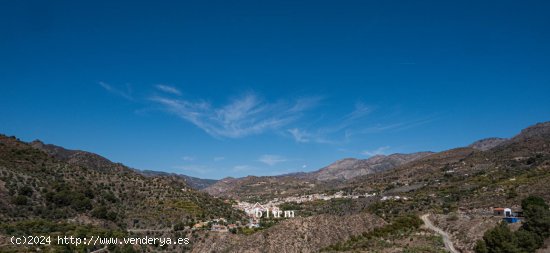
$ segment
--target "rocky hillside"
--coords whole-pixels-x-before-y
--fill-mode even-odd
[[[498,138],[492,137],[494,138],[488,138],[477,141],[468,146],[468,147],[479,150],[484,151],[491,149],[500,145],[506,141],[508,139],[502,138]]]
[[[0,240],[6,236],[23,233],[31,234],[46,230],[52,233],[71,234],[78,230],[99,234],[122,233],[131,230],[171,230],[175,224],[192,225],[198,220],[217,217],[224,217],[230,219],[241,219],[243,214],[222,201],[211,197],[207,194],[193,190],[179,180],[163,177],[146,177],[121,164],[113,163],[98,155],[88,152],[68,150],[36,141],[29,144],[18,140],[14,137],[0,136]]]
[[[413,186],[421,186],[411,190],[416,191],[423,189],[436,193],[443,189],[453,188],[453,192],[462,189],[467,192],[464,196],[474,197],[464,202],[471,205],[476,198],[476,204],[489,207],[496,202],[505,203],[507,194],[514,196],[532,193],[550,197],[544,186],[542,178],[550,176],[547,170],[550,163],[550,123],[541,123],[525,129],[517,135],[488,150],[483,151],[469,147],[453,149],[437,153],[416,161],[411,162],[388,171],[356,178],[350,181],[348,186],[357,190],[362,187],[366,190],[384,190],[396,193],[410,191]],[[477,194],[470,195],[478,190]],[[509,193],[513,190],[514,194]]]
[[[536,139],[546,139],[550,138],[550,122],[543,122],[529,127],[522,130],[521,133],[513,137],[512,140],[513,141],[529,140]]]
[[[28,144],[32,147],[42,151],[55,158],[68,164],[80,166],[88,168],[92,168],[97,171],[106,172],[121,172],[127,169],[124,165],[118,163],[114,163],[103,157],[99,155],[85,151],[64,149],[65,148],[50,144],[45,144],[38,140],[36,140]]]
[[[398,166],[429,156],[432,152],[417,152],[419,153],[407,154],[378,155],[367,159],[359,159],[349,158],[340,160],[328,166],[314,172],[302,173],[296,173],[278,176],[260,177],[250,176],[242,178],[224,178],[204,189],[208,193],[215,196],[223,196],[251,200],[254,196],[257,200],[273,198],[275,195],[284,196],[304,193],[310,191],[316,192],[334,188],[334,186],[339,185],[350,179],[357,177],[389,170]]]
[[[437,212],[436,217],[445,217],[445,221],[439,220],[455,242],[455,246],[464,252],[471,252],[476,239],[480,238],[487,229],[495,225],[498,220],[491,219],[491,207],[517,207],[523,198],[531,195],[540,196],[550,203],[550,193],[547,183],[550,179],[550,123],[541,123],[525,129],[521,133],[493,148],[484,151],[467,147],[440,152],[420,160],[409,163],[392,170],[353,179],[345,188],[358,192],[377,192],[381,195],[407,197],[406,201],[388,201],[375,203],[368,208],[384,218],[412,212]],[[475,226],[475,222],[483,222],[485,226]]]
[[[193,240],[192,252],[317,252],[322,250],[401,252],[412,247],[420,252],[442,246],[437,235],[427,233],[421,229],[404,233],[395,221],[407,216],[432,213],[434,223],[448,233],[456,248],[463,252],[471,252],[475,241],[499,221],[491,213],[492,207],[517,207],[524,197],[537,194],[550,203],[548,184],[550,180],[550,122],[528,127],[512,138],[505,140],[482,141],[468,147],[452,149],[419,157],[379,156],[364,160],[346,159],[314,173],[302,173],[272,177],[226,178],[206,188],[212,194],[237,198],[252,202],[290,195],[343,192],[344,194],[364,197],[312,201],[301,203],[282,203],[283,210],[296,210],[297,217],[273,224],[269,227],[249,233],[246,229],[237,230],[236,234],[201,231],[190,234]],[[61,234],[89,233],[106,235],[134,230],[173,230],[172,224],[190,225],[199,220],[220,216],[233,220],[242,219],[241,213],[232,209],[221,200],[189,188],[183,179],[170,175],[147,177],[121,164],[113,163],[102,157],[88,152],[68,150],[39,142],[25,143],[6,136],[0,136],[0,245],[12,234],[37,233],[37,228],[46,228],[49,232]],[[367,162],[371,169],[364,175],[347,178],[338,171],[361,169]],[[336,179],[324,180],[313,178],[312,174],[322,172]],[[151,248],[141,251],[157,251]],[[170,252],[177,249],[163,249]]]
[[[307,177],[321,181],[343,179],[345,180],[360,176],[376,173],[388,170],[412,161],[417,160],[432,154],[432,152],[417,152],[419,153],[405,154],[379,155],[366,159],[355,159],[351,158],[340,160],[315,172],[307,173]]]
[[[301,215],[308,214],[312,220],[334,211],[350,210],[343,215],[335,215],[341,217],[360,215],[366,210],[388,221],[410,214],[434,213],[434,222],[448,233],[456,248],[463,252],[472,252],[476,240],[482,237],[484,232],[498,223],[500,219],[492,216],[492,207],[513,207],[517,208],[522,199],[530,195],[540,196],[550,203],[550,193],[547,182],[550,181],[550,123],[542,123],[527,128],[508,140],[492,142],[481,141],[486,144],[448,150],[432,154],[397,166],[391,169],[329,184],[305,180],[303,175],[278,177],[249,177],[242,179],[227,179],[220,182],[229,185],[230,192],[242,194],[237,196],[246,196],[258,189],[274,193],[292,193],[294,188],[302,188],[302,193],[343,191],[347,194],[377,193],[375,198],[305,202],[300,204],[289,204],[293,209],[297,209]],[[217,250],[242,248],[249,252],[263,252],[262,248],[254,245],[273,247],[280,238],[268,231],[275,231],[282,224],[249,236],[239,235],[225,235],[203,244],[197,249],[213,249]],[[414,240],[418,249],[440,244],[425,239],[421,232],[405,235],[399,235],[395,245],[390,242],[382,243],[376,239],[363,238],[357,241],[357,236],[339,244],[331,243],[330,250],[339,245],[352,246],[352,251],[367,252],[371,249],[379,249],[382,253],[386,249],[396,249],[396,244],[407,245]],[[304,252],[317,251],[318,248],[299,248]],[[344,160],[342,164],[347,165],[354,164],[354,160]],[[295,244],[303,247],[303,242]]]
[[[271,228],[249,235],[236,235],[229,233],[215,234],[207,238],[206,240],[195,245],[192,252],[317,252],[321,249],[339,241],[346,240],[351,237],[384,225],[384,221],[378,217],[367,213],[361,213],[348,216],[324,215],[320,215],[304,218],[289,219]]]

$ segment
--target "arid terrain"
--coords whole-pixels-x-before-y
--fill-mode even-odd
[[[365,160],[345,159],[314,172],[267,177],[226,178],[215,182],[165,173],[148,172],[142,173],[89,152],[69,150],[37,141],[26,143],[7,136],[0,136],[0,242],[3,251],[18,252],[39,250],[51,251],[100,249],[104,246],[47,246],[34,248],[9,245],[9,236],[30,233],[42,233],[68,235],[78,233],[86,235],[125,236],[131,235],[184,236],[192,238],[191,244],[184,246],[146,246],[108,247],[113,253],[119,250],[138,251],[245,252],[445,252],[451,242],[456,252],[473,252],[477,241],[483,238],[485,232],[497,226],[502,218],[493,214],[493,207],[521,208],[521,200],[530,195],[539,196],[550,203],[550,123],[542,123],[527,128],[513,138],[481,140],[469,146],[433,153],[427,152],[405,155],[376,156]],[[248,212],[257,207],[254,202],[285,210],[292,210],[297,216],[293,218],[263,219],[257,223],[251,223]],[[510,227],[516,231],[521,225],[515,224]],[[236,204],[250,202],[249,206]]]

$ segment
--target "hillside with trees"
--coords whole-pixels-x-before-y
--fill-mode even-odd
[[[131,230],[172,230],[176,224],[191,226],[200,220],[223,217],[232,220],[240,220],[244,215],[221,200],[213,198],[204,193],[193,190],[181,181],[163,177],[146,177],[121,164],[113,163],[102,157],[88,152],[74,152],[50,153],[14,138],[1,135],[0,140],[0,244],[5,244],[8,237],[14,235],[104,235],[123,236]],[[29,249],[15,247],[13,250],[24,252]],[[72,246],[63,246],[69,250],[77,250]]]

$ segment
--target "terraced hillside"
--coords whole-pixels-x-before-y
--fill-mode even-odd
[[[175,224],[190,225],[201,219],[224,217],[233,220],[242,218],[242,214],[223,202],[208,195],[191,189],[181,181],[165,177],[146,177],[121,164],[113,163],[102,157],[88,152],[67,150],[57,147],[43,145],[37,142],[30,144],[22,142],[13,137],[0,136],[0,223],[0,233],[2,237],[15,234],[35,232],[45,230],[52,233],[70,234],[80,229],[87,231],[98,230],[101,234],[122,233],[132,229],[172,229]]]

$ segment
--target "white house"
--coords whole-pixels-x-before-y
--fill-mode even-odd
[[[512,210],[509,208],[493,208],[494,215],[497,216],[511,217],[512,215]]]

